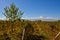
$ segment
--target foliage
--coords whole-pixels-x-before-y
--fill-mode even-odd
[[[5,33],[2,35],[0,35],[0,40],[10,40],[12,39],[8,36],[9,35]]]
[[[11,7],[5,7],[4,10],[4,14],[3,12],[4,16],[6,16],[7,19],[12,20],[21,19],[21,18],[23,14],[24,13],[20,10],[18,10],[20,9],[16,7],[15,4],[12,3],[10,6]]]
[[[55,36],[60,30],[60,22],[56,21],[58,22],[50,22],[36,21],[25,21],[27,20],[22,21],[16,20],[17,21],[13,21],[15,23],[13,24],[12,21],[4,21],[0,21],[0,40],[2,37],[2,40],[6,39],[6,37],[10,39],[8,40],[12,39],[10,40],[21,40],[22,36],[22,34],[23,28],[27,28],[26,29],[25,33],[26,31],[28,34],[27,33],[25,37],[34,38],[38,39],[37,38],[42,36],[43,37],[45,38],[41,38],[45,40],[46,37],[46,40],[53,40],[53,39]],[[52,33],[52,28],[54,31]],[[13,30],[13,31],[12,32],[12,30]],[[53,35],[52,36],[52,34],[53,34]],[[34,37],[35,36],[37,37]]]

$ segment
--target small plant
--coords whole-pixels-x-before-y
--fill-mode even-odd
[[[2,35],[0,35],[0,40],[10,40],[12,39],[8,36],[9,35],[5,33]]]

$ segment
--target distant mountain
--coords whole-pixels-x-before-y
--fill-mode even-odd
[[[27,19],[25,20],[35,21],[39,20],[46,21],[59,21],[56,19]]]
[[[42,19],[42,21],[59,21],[56,19]]]
[[[25,20],[35,21],[39,20],[46,21],[56,21],[60,20],[60,19],[51,17],[47,17],[42,16],[38,17],[32,18],[34,17],[30,18],[29,17],[25,18],[21,18]],[[9,20],[4,17],[2,18],[0,18],[0,20]]]
[[[55,18],[51,17],[47,17],[41,16],[39,17],[28,19],[25,20],[35,21],[37,20],[48,21],[56,21],[60,20],[60,19]]]

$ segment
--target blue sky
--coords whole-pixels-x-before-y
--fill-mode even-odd
[[[39,16],[43,17],[41,16],[47,17],[60,18],[60,0],[0,0],[0,18],[3,18],[5,16],[1,13],[4,12],[4,7],[9,6],[10,6],[10,5],[13,1],[14,3],[20,10],[24,12],[23,17],[24,18],[30,18],[34,17],[32,18],[37,17],[41,17]]]

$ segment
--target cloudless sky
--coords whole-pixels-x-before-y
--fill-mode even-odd
[[[9,6],[11,6],[9,5],[13,2],[20,10],[24,12],[23,17],[27,17],[31,18],[34,17],[45,16],[57,18],[60,18],[60,0],[0,0],[0,18],[3,18],[4,17],[2,13],[3,11],[4,13],[4,7]]]

